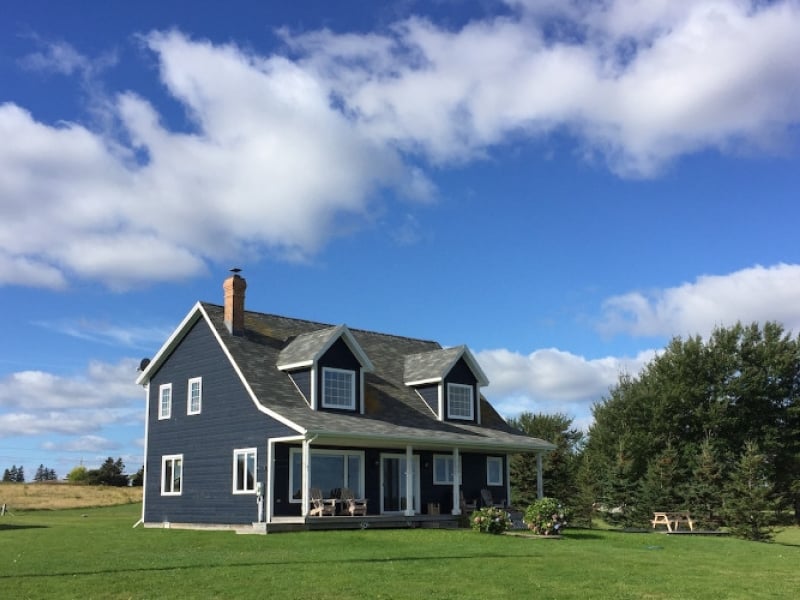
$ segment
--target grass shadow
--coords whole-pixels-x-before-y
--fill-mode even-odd
[[[47,528],[50,526],[42,525],[37,525],[27,524],[23,525],[9,524],[0,524],[0,531],[11,530],[34,529],[43,528]]]

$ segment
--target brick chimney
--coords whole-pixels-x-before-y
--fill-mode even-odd
[[[243,335],[245,330],[244,325],[244,305],[246,285],[246,280],[239,276],[240,269],[236,268],[230,271],[234,274],[223,282],[224,297],[224,323],[230,333],[234,335]]]

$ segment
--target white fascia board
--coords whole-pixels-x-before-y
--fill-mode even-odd
[[[366,372],[374,372],[374,366],[353,335],[345,324],[336,327],[333,332],[335,332],[313,358],[314,362],[318,361],[330,348],[337,340],[343,337],[346,344],[350,350],[355,356],[361,365],[362,370]]]
[[[415,386],[431,384],[435,384],[439,383],[443,381],[442,377],[431,378],[422,380],[418,380],[403,382],[407,386]]]
[[[463,345],[461,351],[448,366],[445,371],[445,375],[449,373],[461,357],[465,359],[469,367],[475,376],[479,387],[486,387],[489,383],[488,378],[480,366],[477,360],[467,346]]]
[[[153,372],[155,372],[188,332],[190,328],[200,317],[204,313],[201,303],[197,302],[162,346],[141,374],[136,378],[136,384],[143,385],[148,382]]]
[[[306,433],[305,429],[295,423],[263,405],[258,399],[247,380],[244,376],[235,360],[224,343],[202,305],[198,304],[199,310],[223,352],[228,359],[257,409],[261,412],[302,434]]]
[[[310,368],[314,363],[313,359],[299,362],[281,365],[277,365],[277,368],[281,371],[288,371],[305,368]]]

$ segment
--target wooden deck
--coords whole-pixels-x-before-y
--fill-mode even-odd
[[[343,516],[303,517],[275,517],[271,523],[253,523],[252,527],[245,527],[237,528],[237,533],[244,534],[261,534],[296,531],[359,529],[382,528],[457,528],[460,517],[449,515],[370,515],[368,516]]]

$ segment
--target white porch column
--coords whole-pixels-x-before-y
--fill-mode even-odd
[[[304,440],[302,444],[302,460],[301,469],[302,471],[301,516],[306,517],[309,511],[310,493],[310,440]]]
[[[505,507],[511,507],[511,468],[510,470],[511,455],[507,454],[505,456],[505,474],[506,492],[506,496]]]
[[[537,498],[541,498],[544,496],[543,489],[543,476],[542,457],[542,453],[538,452],[536,455],[537,471]]]
[[[405,516],[414,516],[414,505],[413,501],[414,491],[414,478],[413,470],[414,466],[413,459],[413,450],[411,445],[406,445],[406,505]]]
[[[270,439],[267,445],[267,458],[266,473],[264,485],[266,486],[266,512],[265,519],[266,523],[271,523],[273,516],[274,494],[274,441]]]
[[[460,475],[461,471],[460,464],[460,454],[459,450],[456,446],[453,450],[453,480],[452,493],[453,507],[451,513],[452,515],[456,516],[461,514],[460,505],[460,490],[461,480]]]

